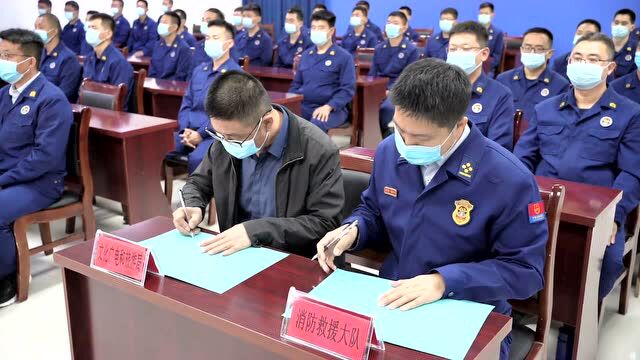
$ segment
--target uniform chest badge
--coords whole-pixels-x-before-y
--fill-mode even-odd
[[[23,115],[27,115],[30,111],[30,107],[27,105],[26,105],[21,108],[20,113]]]
[[[55,62],[51,62],[53,63],[50,63],[49,67],[51,68],[49,69],[55,69],[56,65]]]
[[[144,30],[147,30],[148,28],[148,26],[144,26]]]
[[[610,127],[613,123],[613,121],[611,117],[605,116],[600,119],[600,125],[605,128]]]
[[[175,57],[175,51],[173,51],[170,53],[170,57],[173,57],[171,58]]]
[[[627,61],[631,61],[632,60],[632,56],[629,54],[628,53],[625,57],[626,62]]]
[[[119,19],[117,22],[116,20],[116,25],[119,25],[120,23]]]
[[[73,32],[77,32],[77,28],[73,28],[72,31]]]
[[[254,43],[256,46],[260,45],[260,40],[255,40]]]
[[[388,196],[390,196],[394,198],[397,198],[398,194],[398,190],[392,187],[386,186],[384,188],[384,194]]]
[[[465,225],[469,223],[471,219],[470,214],[474,207],[474,205],[467,200],[462,199],[454,202],[455,208],[452,214],[453,221],[459,226]]]
[[[544,97],[548,96],[550,92],[548,88],[543,88],[540,93],[543,97]]]
[[[398,54],[398,58],[401,59],[403,59],[405,55],[405,54],[401,52],[401,53]]]
[[[332,65],[332,61],[330,60],[326,60],[325,62],[325,66],[327,66],[327,67]]]
[[[303,48],[302,47],[298,47],[297,49],[297,53],[301,53],[303,50]]]
[[[360,44],[364,45],[366,42],[363,38],[360,42]]]
[[[490,35],[488,38],[489,42],[490,41],[493,39],[493,35]]]
[[[472,107],[472,112],[478,114],[476,113],[480,113],[482,111],[483,107],[481,103],[475,103]]]

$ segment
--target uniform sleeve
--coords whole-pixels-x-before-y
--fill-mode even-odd
[[[512,150],[513,144],[513,126],[514,106],[513,97],[510,91],[506,90],[507,92],[499,98],[492,117],[493,119],[489,125],[487,131],[487,137],[501,145],[508,150]]]
[[[302,94],[303,94],[302,88],[303,86],[303,79],[302,70],[301,72],[299,68],[296,72],[293,80],[288,91],[289,93]],[[302,58],[301,60],[301,65],[302,63]]]
[[[188,48],[184,47],[179,50],[179,58],[177,64],[176,75],[175,73],[174,79],[180,81],[187,81],[189,77],[191,71],[192,55],[192,51]]]
[[[131,28],[129,22],[122,18],[121,23],[123,25],[117,26],[116,27],[116,32],[114,42],[116,47],[119,47],[128,46],[129,35]]]
[[[154,21],[149,21],[147,32],[147,38],[143,45],[141,50],[142,50],[145,56],[149,57],[153,53],[153,49],[155,44],[158,39],[157,30],[157,25]]]
[[[264,39],[262,43],[262,52],[260,57],[261,61],[264,66],[271,66],[272,62],[273,52],[273,43],[271,37],[267,36],[264,36]]]
[[[407,66],[416,61],[419,60],[420,54],[419,55],[419,50],[416,48],[414,48],[409,54],[409,58],[407,62]]]
[[[537,111],[536,110],[528,120],[528,127],[519,139],[514,148],[514,155],[519,158],[522,163],[534,174],[541,159],[539,139],[537,129],[537,119],[536,115]]]
[[[151,61],[150,62],[149,71],[147,76],[150,78],[157,78],[159,75],[159,65],[157,60],[156,62],[152,55]]]
[[[617,161],[620,171],[613,184],[613,188],[619,189],[623,191],[622,200],[617,204],[615,218],[616,223],[623,224],[631,211],[638,206],[640,199],[640,157],[637,155],[640,154],[640,112],[632,119],[622,137],[618,152]]]
[[[544,282],[543,273],[548,233],[547,220],[529,223],[528,204],[540,201],[539,191],[533,176],[520,173],[520,177],[528,176],[529,180],[521,180],[507,187],[513,190],[502,198],[502,209],[496,209],[496,220],[487,225],[488,238],[493,240],[488,260],[476,262],[448,264],[433,270],[443,276],[446,288],[443,296],[453,299],[487,302],[511,299],[525,299],[531,297],[543,287]]]
[[[496,40],[493,53],[491,56],[493,57],[493,62],[492,67],[493,69],[497,69],[501,61],[503,50],[504,52],[504,34],[505,33],[501,32],[496,36]]]
[[[17,164],[17,165],[0,176],[0,187],[4,187],[18,183],[28,182],[39,178],[51,171],[59,165],[60,154],[65,154],[71,125],[73,121],[73,116],[70,104],[66,99],[56,98],[45,102],[38,110],[37,122],[35,130],[34,145],[30,153]]]
[[[178,134],[182,133],[188,127],[191,122],[190,119],[193,106],[193,101],[194,97],[193,90],[193,83],[194,82],[190,81],[186,92],[183,97],[181,105],[178,116]],[[195,74],[196,70],[192,71],[192,79]]]
[[[339,87],[336,92],[327,104],[333,109],[340,109],[346,106],[352,99],[355,93],[356,80],[355,71],[355,65],[352,56],[346,56],[340,72],[340,82]]]
[[[127,38],[126,44],[130,54],[132,54],[136,51],[134,48],[134,42],[133,33],[133,29],[130,29],[129,31],[130,33]]]
[[[427,58],[431,57],[433,56],[431,52],[430,46],[429,45],[430,41],[427,41],[427,43],[424,48],[424,57]]]
[[[78,96],[79,88],[82,78],[83,70],[78,62],[75,58],[67,58],[62,64],[62,71],[64,72],[64,76],[62,76],[61,82],[59,87],[63,91],[67,98],[71,102],[75,102]]]
[[[371,62],[371,66],[370,70],[368,74],[370,76],[380,76],[380,69],[379,69],[377,64],[376,59],[379,55],[379,52],[377,48],[376,51],[375,51]]]
[[[375,48],[378,43],[378,38],[377,36],[373,36],[369,38],[367,42],[367,48]]]
[[[273,65],[275,67],[283,67],[284,65],[282,61],[281,60],[281,52],[282,52],[286,49],[282,49],[284,48],[278,44],[278,49],[276,53],[276,57],[275,62]]]
[[[124,104],[127,104],[133,90],[133,69],[131,65],[125,60],[124,62],[120,62],[115,64],[110,69],[111,73],[110,76],[113,84],[117,85],[120,84],[126,84],[128,89],[127,94],[127,99]]]

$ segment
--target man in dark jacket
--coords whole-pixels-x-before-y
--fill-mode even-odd
[[[218,77],[210,87],[206,102],[206,110],[211,120],[208,131],[215,140],[201,163],[188,179],[183,191],[187,208],[175,210],[173,217],[176,228],[185,235],[197,229],[207,205],[213,197],[219,214],[220,234],[201,244],[204,253],[228,255],[251,246],[268,246],[304,256],[314,255],[316,242],[328,231],[336,227],[340,221],[340,213],[344,203],[344,192],[338,150],[327,135],[308,121],[298,117],[285,108],[271,103],[268,93],[257,79],[243,72],[229,71]]]

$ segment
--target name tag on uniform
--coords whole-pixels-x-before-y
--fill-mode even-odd
[[[390,196],[397,199],[398,193],[397,189],[391,187],[385,186],[384,189],[384,194],[388,196]]]
[[[528,210],[529,222],[532,223],[536,223],[542,221],[546,219],[546,214],[544,208],[544,202],[542,201],[538,201],[540,202],[532,203],[528,204]]]

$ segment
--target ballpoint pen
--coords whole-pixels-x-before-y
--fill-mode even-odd
[[[186,207],[184,197],[182,189],[180,189],[179,192],[180,196],[180,200],[182,208],[184,212],[187,222],[188,224],[190,220]],[[193,239],[194,235],[193,230],[190,230],[190,234]]]
[[[346,227],[335,237],[327,244],[324,247],[323,252],[325,252],[325,254],[327,250],[335,245],[346,235],[355,227],[357,227],[358,223],[358,219],[353,222]],[[315,260],[318,258],[318,254],[317,254],[313,256],[311,260]]]

